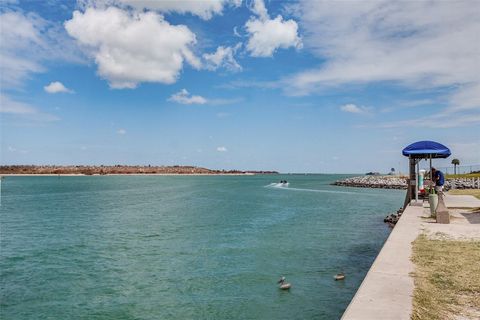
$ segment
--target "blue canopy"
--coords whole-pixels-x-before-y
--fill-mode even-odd
[[[420,141],[413,143],[408,146],[401,151],[404,156],[409,156],[412,158],[446,158],[451,155],[451,151],[445,146],[439,143],[432,141]]]

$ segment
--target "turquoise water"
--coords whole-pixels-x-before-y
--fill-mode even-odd
[[[0,319],[9,319],[339,319],[347,306],[389,233],[382,218],[402,205],[404,191],[337,187],[328,184],[342,176],[337,175],[269,176],[102,176],[80,177],[7,177],[2,182],[0,278],[1,284]],[[279,291],[276,282],[282,274],[294,285],[289,292]],[[278,188],[270,184],[286,178],[290,183],[289,188]],[[332,275],[340,271],[347,273],[345,281],[335,282]]]

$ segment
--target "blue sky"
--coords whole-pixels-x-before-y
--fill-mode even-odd
[[[392,167],[405,171],[407,160],[401,156],[401,148],[417,140],[434,140],[446,144],[463,164],[480,164],[480,47],[478,43],[480,5],[476,2],[398,2],[384,1],[366,2],[300,1],[296,2],[223,0],[195,1],[87,0],[66,2],[67,1],[1,1],[1,105],[1,164],[111,164],[194,165],[217,169],[276,170],[283,172],[346,172],[387,171]],[[437,161],[437,166],[447,165],[451,159]]]

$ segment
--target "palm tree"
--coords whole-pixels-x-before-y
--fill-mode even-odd
[[[459,160],[455,158],[455,160],[454,158],[451,162],[454,166],[454,173],[456,176],[456,166],[460,164],[460,161]]]

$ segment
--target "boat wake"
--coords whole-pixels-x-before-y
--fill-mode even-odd
[[[264,187],[277,188],[288,188],[289,184],[288,182],[286,183],[272,183]]]
[[[295,191],[311,192],[324,193],[345,194],[366,195],[370,195],[368,194],[361,193],[355,192],[346,191],[332,190],[324,190],[316,189],[298,188],[294,188],[288,187],[289,183],[272,183],[264,187],[269,188],[273,188],[286,190]]]

